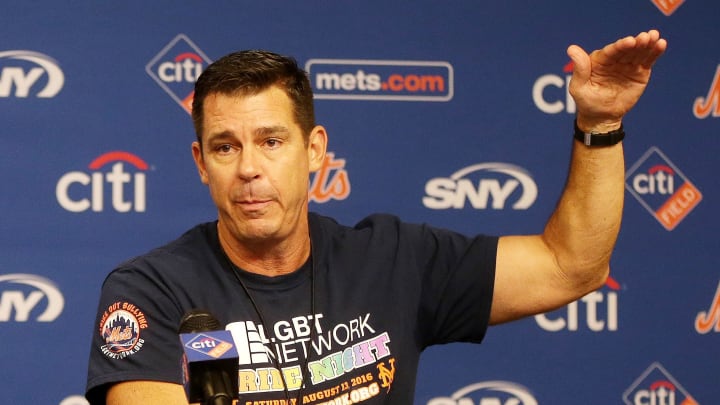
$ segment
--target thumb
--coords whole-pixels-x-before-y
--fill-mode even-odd
[[[573,62],[574,66],[573,75],[572,80],[576,82],[575,85],[582,85],[589,80],[591,69],[591,63],[589,55],[580,47],[576,45],[570,45],[567,50],[567,54]]]

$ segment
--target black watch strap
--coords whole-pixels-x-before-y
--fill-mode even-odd
[[[622,123],[619,129],[604,133],[598,133],[594,132],[586,133],[579,128],[577,124],[577,120],[574,121],[574,138],[587,146],[609,146],[614,145],[622,141],[625,135],[624,129]]]

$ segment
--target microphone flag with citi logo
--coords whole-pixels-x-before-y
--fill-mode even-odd
[[[220,329],[220,324],[215,317],[203,310],[192,310],[184,316],[179,327],[180,339],[183,349],[183,381],[188,399],[190,403],[199,402],[203,403],[212,400],[217,402],[208,402],[215,404],[232,403],[232,399],[237,398],[238,394],[238,381],[237,377],[238,361],[238,354],[230,331]]]

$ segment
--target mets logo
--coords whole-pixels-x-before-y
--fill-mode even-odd
[[[640,203],[643,207],[661,223],[666,230],[671,231],[697,206],[702,199],[702,194],[657,147],[651,147],[630,169],[626,175],[626,188]]]
[[[380,362],[377,366],[379,372],[378,377],[382,380],[381,387],[386,388],[389,393],[394,378],[395,370],[395,358],[392,358],[389,360],[390,366],[389,370],[384,362]]]
[[[146,71],[168,95],[189,113],[191,113],[195,82],[205,68],[211,61],[185,34],[179,34],[158,53],[146,66]]]
[[[108,357],[116,359],[122,359],[137,352],[142,348],[144,341],[140,336],[141,330],[145,329],[148,325],[144,314],[136,305],[126,302],[116,302],[108,306],[104,312],[100,322],[100,334],[103,340],[104,344],[100,346],[101,351]]]
[[[719,283],[713,300],[708,310],[698,313],[695,322],[695,328],[698,333],[702,334],[706,334],[712,331],[720,332],[720,283]]]
[[[699,119],[704,119],[711,115],[714,117],[720,117],[720,65],[718,65],[715,75],[707,95],[704,97],[698,97],[695,101],[693,107],[693,114]]]
[[[690,395],[660,363],[655,362],[637,379],[633,383],[623,394],[623,399],[626,405],[699,405]]]

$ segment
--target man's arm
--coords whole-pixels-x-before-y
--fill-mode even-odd
[[[115,384],[108,390],[106,400],[107,405],[126,405],[149,404],[188,405],[188,402],[182,385],[164,382],[148,381],[128,381]]]
[[[602,286],[608,276],[610,259],[620,227],[624,193],[624,161],[622,143],[610,146],[590,147],[574,142],[568,179],[558,204],[541,235],[501,237],[498,247],[495,284],[490,323],[496,324],[558,308]],[[626,37],[589,54],[574,44],[567,49],[575,67],[569,90],[577,105],[577,125],[585,132],[605,133],[619,128],[623,117],[635,104],[645,89],[649,79],[652,65],[668,46],[655,30],[632,37]]]

